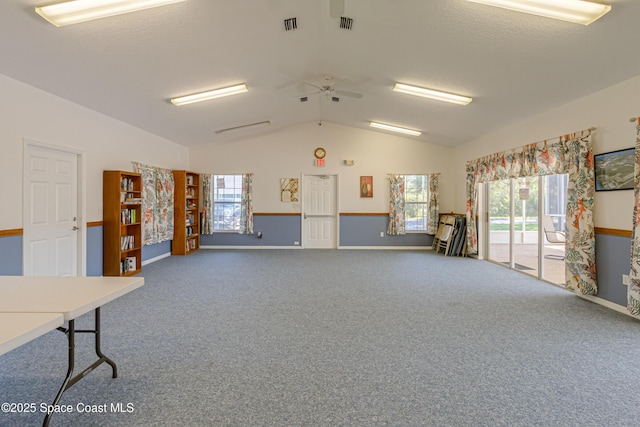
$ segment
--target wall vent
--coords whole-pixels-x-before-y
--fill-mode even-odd
[[[297,30],[297,18],[295,17],[291,18],[289,18],[284,20],[284,23],[285,31]]]
[[[340,20],[340,27],[341,29],[352,30],[353,20],[352,18],[345,17],[341,17]]]

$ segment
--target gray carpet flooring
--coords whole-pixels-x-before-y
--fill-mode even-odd
[[[103,307],[103,351],[117,362],[120,376],[112,380],[108,366],[102,365],[66,392],[61,403],[73,407],[73,413],[54,415],[50,425],[57,426],[640,426],[640,321],[579,298],[567,291],[493,264],[472,259],[446,257],[429,252],[397,251],[250,250],[200,251],[188,256],[167,258],[144,267],[145,286]],[[54,331],[0,357],[0,402],[47,404],[53,399],[66,370],[66,341],[62,333]],[[44,414],[0,413],[0,426],[41,425]],[[92,338],[80,337],[77,348],[80,367],[90,361]],[[107,413],[80,413],[83,405],[106,405]],[[78,320],[78,327],[91,326],[92,314]],[[110,405],[120,403],[125,412],[113,413]]]

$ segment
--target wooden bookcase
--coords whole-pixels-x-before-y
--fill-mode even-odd
[[[174,204],[174,237],[172,243],[172,255],[186,255],[200,249],[200,174],[187,171],[173,171],[175,187]]]
[[[103,276],[130,276],[140,273],[142,269],[142,179],[140,174],[136,173],[120,171],[103,171]]]

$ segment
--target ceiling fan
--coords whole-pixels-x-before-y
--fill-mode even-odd
[[[324,94],[327,99],[335,102],[339,102],[341,96],[359,99],[363,97],[363,94],[358,92],[339,89],[336,89],[335,86],[336,82],[332,78],[332,77],[328,75],[324,77],[324,81],[319,84],[307,81],[301,82],[317,89],[317,94]]]

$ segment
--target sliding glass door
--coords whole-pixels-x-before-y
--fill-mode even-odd
[[[543,216],[541,222],[542,231],[541,241],[543,246],[541,251],[544,263],[544,268],[542,274],[542,278],[553,283],[565,285],[565,241],[566,229],[565,225],[566,213],[566,202],[568,182],[568,174],[561,174],[542,177],[544,187],[544,203]]]
[[[513,248],[514,268],[531,275],[538,276],[539,262],[538,251],[539,247],[538,243],[539,239],[539,217],[538,213],[539,203],[538,204],[539,192],[538,177],[533,178],[520,178],[512,180],[514,187],[514,219]]]
[[[564,225],[567,183],[567,175],[551,175],[553,176],[519,178],[491,182],[486,184],[488,222],[486,248],[489,260],[511,268],[557,284],[564,284]]]
[[[512,198],[511,180],[501,180],[487,183],[488,205],[488,246],[487,250],[489,260],[509,266],[511,266],[511,243],[512,225],[513,219],[511,202]]]

